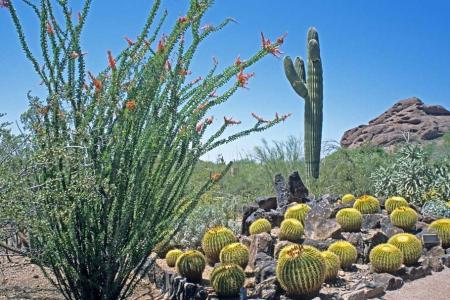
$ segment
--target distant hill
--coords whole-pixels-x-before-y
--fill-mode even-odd
[[[432,141],[437,140],[442,137],[445,133],[450,132],[450,111],[439,105],[430,105],[424,104],[419,98],[413,97],[399,101],[381,115],[370,121],[367,125],[363,125],[347,130],[341,139],[341,146],[348,148],[356,148],[364,144],[369,143],[376,146],[385,147],[389,147],[399,142],[405,141],[405,136],[409,136],[410,141]]]

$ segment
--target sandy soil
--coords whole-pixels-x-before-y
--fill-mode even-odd
[[[27,299],[40,300],[60,300],[64,299],[60,293],[51,285],[37,266],[30,264],[28,260],[17,256],[11,257],[12,262],[8,261],[7,257],[1,255],[0,260],[0,300],[12,299],[17,300]],[[142,283],[137,289],[130,298],[130,300],[146,300],[161,299],[157,291],[152,291],[150,285]]]
[[[411,282],[406,283],[401,289],[393,291],[388,291],[382,299],[389,300],[429,300],[450,300],[450,268],[445,268],[442,272],[434,273],[430,276]]]

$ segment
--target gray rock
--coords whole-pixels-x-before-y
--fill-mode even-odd
[[[370,229],[367,233],[363,233],[362,236],[364,245],[364,249],[362,254],[363,258],[363,262],[369,262],[369,256],[371,249],[380,244],[385,243],[387,242],[388,238],[383,232],[374,229]]]
[[[276,174],[274,180],[274,185],[276,193],[277,202],[277,206],[278,208],[286,206],[289,202],[289,193],[286,187],[285,181],[284,177],[280,174]]]
[[[332,206],[328,201],[323,200],[315,203],[307,215],[305,221],[305,236],[309,239],[311,239],[323,241],[329,238],[340,238],[341,228],[340,224],[334,219],[329,219],[334,210]]]
[[[270,256],[264,253],[258,253],[255,258],[254,268],[255,274],[255,280],[256,284],[258,284],[269,278],[274,277],[276,274],[276,261]]]
[[[374,286],[382,286],[386,292],[386,290],[394,290],[398,289],[402,287],[404,283],[403,279],[387,273],[374,273],[373,276],[373,282]]]
[[[309,192],[299,175],[298,171],[294,171],[296,172],[291,173],[288,178],[287,189],[289,193],[289,202],[296,202],[301,203],[306,201]]]
[[[449,268],[450,268],[450,254],[445,254],[445,255],[441,257],[441,258],[443,265],[444,265]]]
[[[362,288],[361,290],[357,290],[346,294],[342,295],[342,299],[345,300],[364,300],[366,299],[365,294],[365,292]]]
[[[284,215],[282,211],[276,210],[270,209],[272,210],[267,211],[258,207],[258,208],[251,213],[246,217],[244,212],[244,214],[241,232],[245,235],[249,235],[249,228],[251,224],[252,223],[256,220],[260,218],[266,218],[272,225],[272,227],[276,227],[280,225],[284,217]]]
[[[277,283],[276,276],[271,276],[273,277],[269,277],[261,282],[255,286],[255,294],[262,299],[268,299],[272,300],[276,299],[277,293],[279,289]]]
[[[251,243],[249,249],[249,261],[248,265],[252,268],[255,269],[256,265],[256,259],[258,255],[258,254],[263,253],[267,255],[267,256],[271,256],[273,252],[274,246],[274,242],[270,234],[266,233],[262,233],[260,234],[253,235],[249,238],[251,239]]]
[[[404,233],[404,230],[393,225],[390,221],[389,217],[385,216],[386,217],[382,218],[380,223],[381,231],[389,238],[396,234],[400,233]]]
[[[407,281],[419,279],[431,274],[431,269],[425,266],[409,266],[411,267],[406,267],[402,268],[398,271],[398,275],[403,278],[403,280]]]
[[[333,243],[338,240],[330,238],[324,241],[319,241],[311,239],[306,238],[303,242],[302,244],[312,246],[320,250],[325,250]]]
[[[255,204],[250,204],[252,205],[247,205],[243,207],[243,214],[241,228],[241,233],[245,235],[247,235],[249,234],[248,229],[252,221],[253,220],[249,220],[249,217],[259,209],[259,206]]]
[[[263,197],[258,197],[256,200],[257,205],[258,203],[259,208],[266,210],[276,209],[277,207],[277,198],[274,196],[265,196]]]
[[[380,286],[372,288],[366,288],[364,289],[365,293],[365,299],[368,299],[377,298],[385,294],[384,287]]]
[[[426,252],[426,254],[423,260],[422,265],[429,268],[433,271],[435,272],[439,272],[443,270],[444,266],[444,262],[442,258],[442,257],[446,256],[445,251],[442,247],[438,246],[435,246]]]
[[[371,229],[380,228],[380,224],[381,220],[384,216],[381,214],[377,214],[367,214],[363,215],[363,220],[361,228],[363,230],[367,230]]]

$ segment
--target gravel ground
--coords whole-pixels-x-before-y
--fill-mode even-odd
[[[382,299],[389,300],[450,300],[450,268],[445,268],[442,272],[434,273],[430,276],[410,282],[405,283],[405,284],[401,289],[393,291],[388,291]]]

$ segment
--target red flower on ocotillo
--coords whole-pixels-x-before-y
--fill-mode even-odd
[[[241,124],[241,121],[232,119],[232,117],[228,118],[225,115],[224,120],[225,124],[228,125],[236,125]]]
[[[247,87],[248,82],[249,78],[253,77],[254,75],[254,73],[249,73],[245,74],[244,75],[243,70],[242,68],[240,72],[237,76],[238,86],[245,88]]]
[[[110,68],[113,70],[117,69],[116,68],[116,63],[114,57],[113,58],[112,54],[110,50],[107,51],[108,56],[108,60]]]

